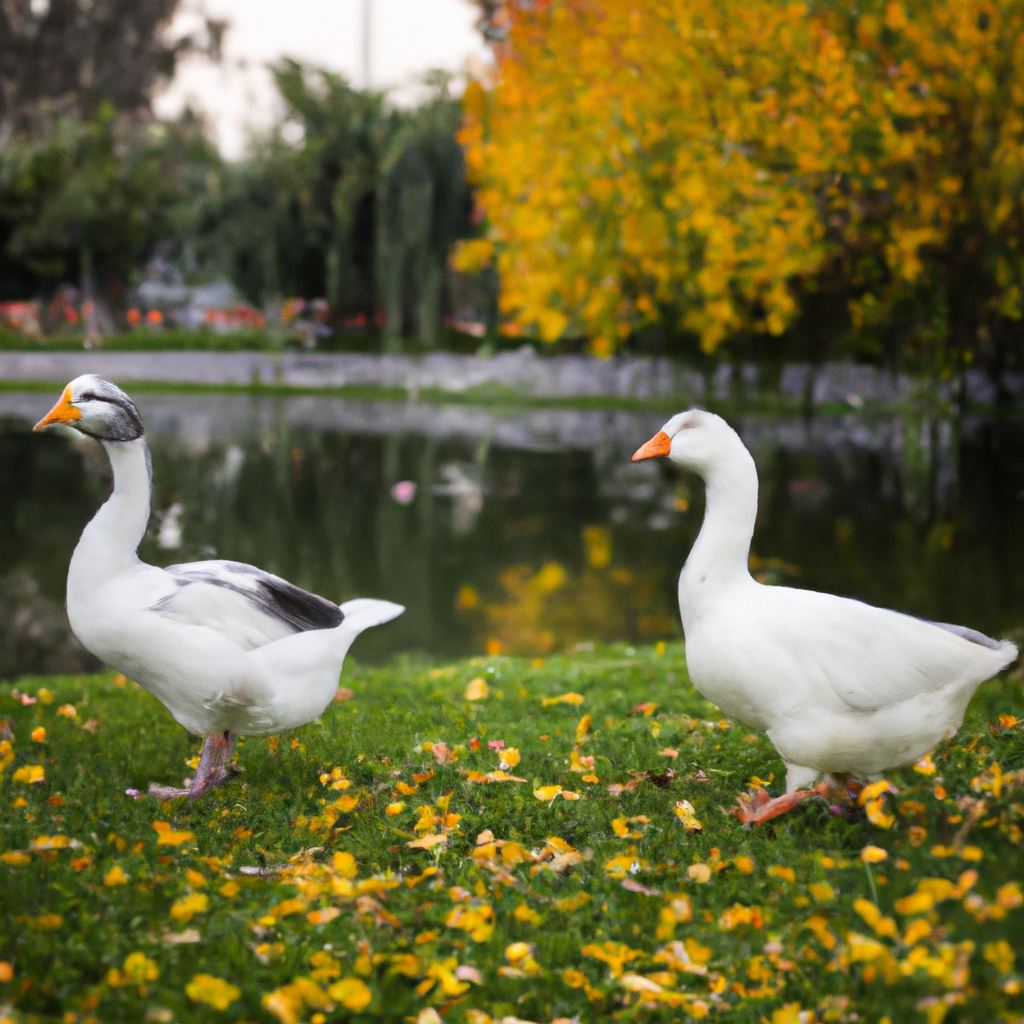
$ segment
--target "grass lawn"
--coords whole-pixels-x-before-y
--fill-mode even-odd
[[[111,675],[36,678],[0,688],[0,713],[15,734],[0,749],[0,1022],[316,1022],[369,1019],[460,1022],[580,1020],[799,1022],[1024,1022],[1024,725],[1021,680],[1006,677],[983,686],[955,743],[942,746],[929,763],[891,773],[892,792],[843,817],[812,801],[753,831],[723,812],[757,775],[779,792],[783,767],[764,737],[721,717],[688,683],[682,644],[637,650],[618,646],[538,661],[496,657],[444,665],[406,658],[376,669],[351,665],[343,678],[353,697],[332,704],[321,720],[289,735],[243,740],[236,758],[245,772],[196,805],[128,799],[124,787],[179,783],[199,746],[148,693]]]

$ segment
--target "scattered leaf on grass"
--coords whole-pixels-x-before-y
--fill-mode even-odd
[[[674,812],[688,832],[703,832],[703,824],[695,817],[695,810],[690,802],[686,800],[676,801]]]
[[[154,821],[152,824],[153,829],[157,832],[157,845],[163,845],[178,846],[184,843],[195,839],[195,835],[191,832],[185,831],[175,831],[168,822],[161,821]]]
[[[489,695],[489,687],[485,680],[481,677],[476,677],[467,684],[464,695],[466,700],[473,702],[485,700]]]
[[[33,851],[57,850],[80,845],[80,844],[63,835],[55,835],[53,836],[41,835],[31,841],[28,848]]]
[[[581,704],[584,700],[583,695],[573,692],[568,692],[558,696],[547,698],[542,698],[541,703],[543,708],[554,704],[561,703],[576,705]]]
[[[437,846],[447,844],[447,836],[444,834],[426,834],[422,836],[406,843],[407,847],[417,849],[431,849]]]
[[[866,863],[870,864],[883,862],[888,859],[888,852],[882,848],[872,845],[867,845],[860,851],[860,859]]]

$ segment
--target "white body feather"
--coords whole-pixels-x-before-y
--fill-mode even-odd
[[[690,675],[697,689],[726,713],[767,733],[788,767],[787,789],[808,785],[820,771],[845,772],[868,777],[919,758],[958,730],[969,700],[979,685],[1015,660],[1018,649],[1009,641],[996,642],[970,630],[940,625],[830,594],[758,584],[750,575],[747,564],[757,509],[757,473],[752,459],[736,433],[719,417],[701,411],[675,416],[664,428],[671,440],[670,457],[705,478],[708,503],[703,526],[679,579],[679,598]]]
[[[342,604],[343,621],[334,628],[299,629],[253,600],[258,581],[290,586],[277,578],[234,563],[208,562],[179,567],[179,574],[142,563],[135,554],[149,518],[150,478],[144,438],[128,442],[105,443],[114,473],[114,492],[84,531],[70,564],[66,604],[71,626],[83,646],[113,668],[135,680],[157,697],[184,728],[203,736],[224,732],[253,735],[269,734],[304,724],[321,715],[335,694],[344,657],[356,636],[366,628],[392,620],[405,609],[391,602],[361,599]],[[207,581],[187,579],[190,571],[201,571]]]

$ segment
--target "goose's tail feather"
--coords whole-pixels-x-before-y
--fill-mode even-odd
[[[367,598],[358,598],[345,602],[339,606],[345,617],[340,628],[344,629],[356,635],[365,629],[391,621],[405,611],[405,607],[389,601]]]

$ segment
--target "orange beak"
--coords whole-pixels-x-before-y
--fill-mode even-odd
[[[665,456],[669,455],[671,444],[671,438],[663,431],[660,432],[638,449],[632,456],[632,461],[638,461],[652,457]]]
[[[60,399],[49,412],[34,426],[33,430],[37,431],[53,423],[69,424],[81,418],[81,412],[72,403],[72,397],[70,387],[66,387]]]

